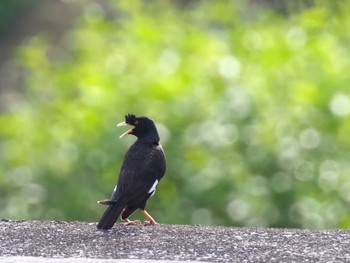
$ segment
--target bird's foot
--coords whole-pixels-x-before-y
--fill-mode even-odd
[[[144,210],[141,210],[141,211],[145,216],[145,217],[149,220],[144,222],[144,226],[152,225],[156,225],[157,224],[155,220],[154,220],[150,214]]]
[[[159,224],[154,220],[147,220],[149,221],[144,221],[144,226],[155,225]]]
[[[140,220],[136,220],[132,221],[127,219],[125,220],[124,221],[123,225],[125,226],[132,225],[136,225],[141,224],[141,221]]]

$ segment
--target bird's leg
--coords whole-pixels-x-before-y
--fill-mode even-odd
[[[123,221],[124,221],[123,225],[125,226],[132,225],[137,225],[142,223],[138,220],[136,220],[132,221],[128,219],[124,219]]]
[[[144,224],[145,225],[154,225],[158,224],[156,222],[149,213],[145,210],[141,210],[141,211],[145,216],[148,220],[149,221],[145,221]]]

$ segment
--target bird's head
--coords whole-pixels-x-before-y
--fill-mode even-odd
[[[121,126],[130,125],[135,127],[131,129],[130,129],[123,133],[120,137],[121,138],[128,134],[131,134],[135,136],[139,139],[149,136],[150,137],[154,137],[159,139],[158,133],[156,127],[154,123],[150,118],[146,117],[136,117],[136,116],[132,114],[127,114],[129,115],[125,115],[125,121],[118,124],[117,126]]]

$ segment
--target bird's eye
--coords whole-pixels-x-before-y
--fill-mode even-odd
[[[136,125],[139,123],[137,120],[133,123]]]

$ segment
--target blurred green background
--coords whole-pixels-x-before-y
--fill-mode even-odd
[[[0,218],[98,221],[105,208],[95,202],[100,199],[108,198],[115,185],[124,154],[135,139],[132,135],[119,141],[118,136],[126,130],[115,126],[127,113],[151,117],[158,125],[169,168],[155,195],[148,203],[147,209],[160,223],[247,226],[322,228],[350,228],[350,56],[350,1],[127,1],[39,1],[2,0],[0,5],[0,102]],[[140,212],[132,217],[142,219]]]

